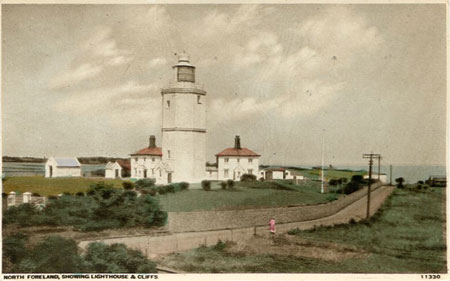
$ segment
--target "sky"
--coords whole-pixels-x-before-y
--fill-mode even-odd
[[[214,155],[225,148],[233,146],[235,135],[241,135],[241,145],[261,154],[261,164],[295,165],[315,165],[321,163],[322,145],[326,164],[343,165],[366,163],[362,153],[381,153],[383,165],[445,165],[446,127],[446,63],[445,4],[393,5],[321,5],[305,4],[283,5],[197,5],[2,5],[2,154],[10,156],[103,156],[124,157],[148,145],[148,136],[154,134],[161,145],[161,90],[173,79],[172,66],[177,62],[176,53],[187,52],[196,68],[196,79],[207,92],[207,160],[214,161]]]

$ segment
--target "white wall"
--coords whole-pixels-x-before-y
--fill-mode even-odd
[[[227,180],[229,179],[240,180],[240,176],[244,174],[252,174],[259,178],[259,157],[248,157],[226,156],[219,156],[218,159],[218,180]],[[228,177],[226,174],[226,170],[228,170]],[[228,162],[225,160],[228,159]]]
[[[122,174],[122,169],[120,165],[116,162],[115,162],[113,166],[110,168],[105,168],[105,178],[109,178],[112,179],[117,178],[121,178],[122,177],[121,172]],[[118,171],[118,176],[116,177],[116,171]]]
[[[47,161],[45,165],[45,177],[50,177],[50,166],[54,167],[53,168],[53,173],[52,177],[81,177],[81,167],[57,167],[56,161],[51,157]]]
[[[132,156],[131,157],[130,161],[131,165],[131,171],[130,171],[132,179],[141,179],[148,178],[155,179],[157,184],[167,184],[167,174],[161,162],[162,160],[160,156],[142,155]],[[145,170],[147,170],[147,177],[145,177]]]

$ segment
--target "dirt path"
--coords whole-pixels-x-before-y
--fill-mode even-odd
[[[208,246],[215,245],[219,240],[224,241],[243,241],[251,237],[256,234],[263,237],[269,235],[268,227],[264,226],[259,227],[239,228],[235,229],[195,232],[173,233],[175,234],[156,236],[143,236],[107,238],[95,240],[109,244],[116,243],[123,243],[132,248],[141,250],[146,255],[151,258],[166,254],[183,251],[199,247],[203,245]],[[359,221],[365,217],[366,211],[367,197],[365,196],[333,215],[323,218],[309,221],[281,224],[277,225],[277,233],[283,233],[295,228],[304,229],[308,229],[322,225],[329,225],[347,223],[352,219]],[[374,191],[371,196],[371,215],[375,213],[385,200],[393,191],[395,187],[383,186]],[[93,240],[88,241],[82,241],[79,245],[83,248]]]

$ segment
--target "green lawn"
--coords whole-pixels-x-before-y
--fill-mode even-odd
[[[320,194],[320,185],[316,182],[310,182],[299,185],[287,185],[296,190],[279,190],[273,189],[273,184],[269,182],[254,182],[252,183],[236,183],[236,187],[232,190],[221,190],[217,183],[212,183],[212,191],[206,191],[199,189],[193,189],[172,194],[158,195],[164,210],[174,212],[204,210],[219,210],[234,209],[257,208],[294,205],[303,204],[311,204],[327,202],[328,194]],[[247,186],[253,186],[258,188],[251,188]]]
[[[244,246],[237,247],[227,243],[226,247],[204,247],[181,253],[171,255],[160,260],[161,264],[189,272],[280,272],[289,273],[294,272],[317,273],[446,273],[446,247],[443,231],[445,224],[445,215],[443,208],[445,193],[445,189],[435,189],[431,191],[419,192],[397,189],[380,210],[371,220],[355,224],[335,226],[308,231],[299,231],[293,235],[276,235],[275,244],[257,244],[255,248],[261,250],[257,254],[248,252]],[[295,247],[301,251],[305,252],[312,247],[313,252],[328,253],[328,255],[310,256],[292,255],[282,251],[289,240],[300,239],[305,242],[299,244],[291,243],[288,247]],[[277,253],[264,254],[270,249],[266,247],[280,247]],[[339,258],[330,261],[330,249]],[[343,255],[342,249],[347,249],[348,256]],[[246,244],[256,243],[255,238]]]
[[[94,184],[102,181],[120,188],[122,187],[122,180],[98,178],[85,178],[81,177],[77,178],[47,178],[40,176],[32,176],[30,177],[9,177],[3,180],[3,192],[8,193],[12,191],[27,192],[33,192],[44,196],[55,195],[65,192],[73,193],[80,192],[84,192],[88,190],[91,184]]]

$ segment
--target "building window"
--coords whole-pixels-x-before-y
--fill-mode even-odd
[[[153,162],[155,162],[155,158],[153,156],[152,161]]]
[[[229,162],[229,158],[224,158],[224,162],[227,163]]]
[[[144,159],[144,165],[146,162],[146,157],[142,158]]]
[[[135,162],[137,163],[138,162],[138,158],[135,158]]]
[[[252,175],[253,173],[253,169],[248,169],[248,174]]]
[[[201,104],[201,97],[199,94],[197,97],[197,104]]]
[[[248,161],[249,163],[253,163],[253,159],[251,158],[249,158]]]
[[[228,169],[224,169],[224,177],[227,177],[225,178],[229,177],[229,170]]]
[[[162,177],[162,172],[160,168],[159,172],[159,176]]]
[[[168,150],[168,157],[170,160],[171,156],[171,152],[172,151]]]
[[[166,108],[170,108],[171,102],[172,101],[168,100],[166,102]]]
[[[152,170],[152,175],[156,174],[154,172],[154,168],[150,169]]]
[[[240,162],[240,158],[237,158],[237,162],[239,163]]]
[[[135,177],[137,174],[137,170],[138,169],[134,168],[134,173]]]

